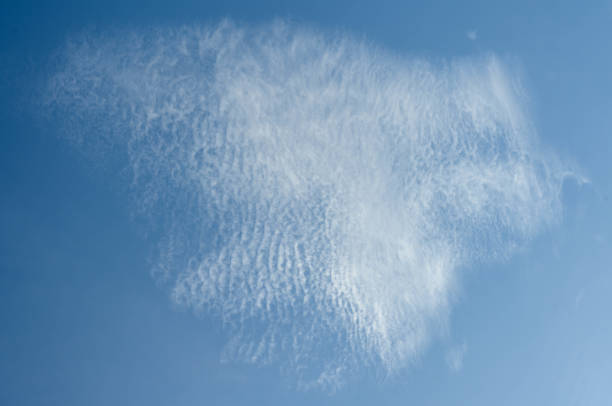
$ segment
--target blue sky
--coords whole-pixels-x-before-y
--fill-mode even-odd
[[[225,3],[186,2],[177,7],[158,3],[39,4],[8,4],[0,25],[1,144],[0,257],[2,300],[0,339],[1,402],[7,404],[391,404],[603,404],[609,399],[608,378],[612,373],[610,310],[610,121],[611,54],[607,43],[612,7],[604,2],[517,4],[378,3]],[[214,76],[206,60],[187,52],[199,41],[216,59]],[[212,148],[211,132],[226,136]],[[263,175],[248,178],[243,166]],[[293,282],[303,268],[305,281]],[[234,169],[235,155],[244,162]]]

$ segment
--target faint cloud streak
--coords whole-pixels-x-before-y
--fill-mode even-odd
[[[446,362],[449,369],[453,372],[458,372],[462,369],[465,356],[467,352],[467,343],[463,343],[454,347],[449,350],[446,355]]]

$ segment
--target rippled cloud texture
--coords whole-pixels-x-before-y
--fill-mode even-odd
[[[442,326],[448,314],[459,270],[478,262],[505,258],[543,227],[555,221],[565,171],[554,156],[542,151],[524,108],[519,79],[494,56],[437,63],[403,57],[341,34],[326,34],[280,22],[256,27],[243,27],[227,22],[212,26],[82,35],[66,44],[48,88],[48,104],[85,144],[100,139],[128,152],[139,207],[163,241],[155,273],[173,286],[173,298],[178,302],[221,318],[232,336],[224,355],[229,359],[260,363],[278,362],[304,385],[336,386],[351,372],[367,366],[390,374],[410,364]]]

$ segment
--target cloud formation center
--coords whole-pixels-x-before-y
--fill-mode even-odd
[[[323,384],[333,384],[349,366],[369,364],[393,371],[408,364],[424,347],[448,313],[459,268],[484,260],[503,258],[556,218],[564,172],[555,156],[543,152],[522,103],[520,80],[495,57],[477,58],[436,64],[420,59],[402,57],[343,35],[324,34],[280,23],[244,28],[225,21],[219,25],[79,37],[63,49],[63,63],[49,84],[49,101],[79,129],[85,143],[88,137],[106,137],[127,150],[140,207],[163,236],[158,268],[173,284],[173,299],[223,318],[235,338],[228,345],[227,356],[260,363],[281,359],[302,377]]]

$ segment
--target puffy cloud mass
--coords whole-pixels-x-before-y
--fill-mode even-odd
[[[519,78],[494,56],[436,62],[404,57],[343,34],[322,33],[280,22],[246,28],[226,21],[216,25],[83,35],[69,41],[59,54],[57,69],[46,89],[49,106],[84,144],[104,142],[128,153],[137,205],[162,243],[155,274],[172,284],[173,300],[220,318],[232,336],[224,356],[256,363],[277,362],[305,385],[337,385],[348,373],[366,365],[390,374],[407,365],[422,351],[447,318],[460,269],[485,260],[503,259],[545,226],[555,221],[565,170],[557,158],[540,147],[526,111]]]

